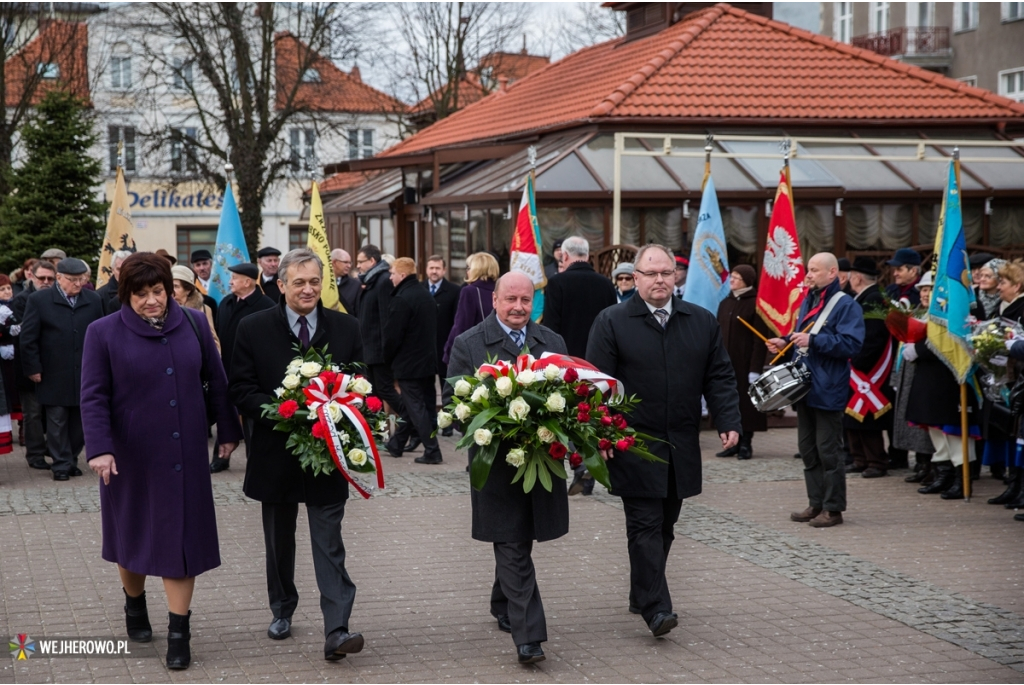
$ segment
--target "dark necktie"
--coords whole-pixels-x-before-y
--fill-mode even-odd
[[[309,348],[310,344],[310,339],[308,323],[305,316],[300,316],[298,320],[299,326],[299,335],[298,335],[301,345],[304,350]]]
[[[513,330],[509,332],[513,341],[519,350],[521,350],[524,344],[525,340],[525,336],[522,330]]]
[[[431,284],[430,288],[431,294],[432,296],[436,295],[437,289],[437,284]]]
[[[668,313],[663,309],[658,308],[653,312],[662,328],[665,328],[668,318]]]

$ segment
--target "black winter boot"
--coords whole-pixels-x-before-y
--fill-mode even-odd
[[[747,460],[751,459],[753,455],[752,446],[752,433],[744,433],[739,438],[737,458],[740,460]]]
[[[189,622],[192,611],[185,615],[180,615],[169,612],[168,639],[168,649],[166,658],[167,668],[174,670],[183,670],[189,667],[191,658],[190,647],[190,629]]]
[[[969,469],[972,481],[976,481],[980,479],[981,473],[981,463],[980,459],[975,459],[974,461],[970,462]]]
[[[1003,464],[991,464],[990,467],[990,474],[993,479],[1005,480],[1004,481],[1005,484],[1006,468]]]
[[[931,468],[931,455],[915,453],[915,466],[914,473],[905,478],[905,482],[912,483],[920,483],[930,474]]]
[[[1020,495],[1021,489],[1021,477],[1022,471],[1015,467],[1009,467],[1008,471],[1009,481],[1008,487],[998,496],[988,499],[988,504],[1006,504],[1014,500]]]
[[[932,462],[932,469],[936,479],[929,485],[918,489],[918,492],[922,494],[935,494],[943,492],[953,485],[954,479],[953,468],[950,461],[943,461],[939,462]]]
[[[1024,473],[1021,474],[1021,485],[1017,496],[1003,506],[1008,509],[1019,509],[1024,508]]]
[[[962,466],[953,466],[953,483],[948,489],[941,493],[941,498],[947,500],[955,500],[964,499],[964,491],[963,470]]]
[[[124,589],[125,597],[125,603],[124,607],[126,618],[126,627],[129,640],[140,643],[150,642],[152,638],[152,630],[148,615],[145,590],[139,597],[130,597]]]

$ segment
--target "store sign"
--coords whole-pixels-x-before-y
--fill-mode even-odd
[[[143,213],[147,210],[156,211],[179,211],[184,213],[205,212],[219,212],[223,204],[224,193],[215,188],[196,184],[183,184],[172,189],[165,185],[135,182],[128,185],[127,194],[131,210]],[[113,191],[113,182],[107,184],[107,196],[111,198]]]

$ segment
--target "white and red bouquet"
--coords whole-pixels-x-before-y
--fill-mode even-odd
[[[374,474],[377,489],[384,489],[384,478],[377,443],[388,440],[388,420],[381,399],[370,395],[373,386],[362,376],[333,364],[325,346],[323,350],[312,348],[293,359],[289,364],[281,385],[275,392],[276,401],[262,406],[264,417],[278,421],[274,429],[289,434],[286,446],[299,460],[302,468],[316,475],[333,473],[337,468],[363,498],[369,498],[373,483],[362,482],[357,474]]]
[[[481,365],[474,375],[447,379],[454,389],[454,399],[438,414],[438,426],[442,429],[457,421],[467,424],[463,438],[457,444],[458,448],[478,446],[471,467],[471,483],[476,490],[483,488],[501,443],[509,447],[505,462],[518,469],[512,483],[522,480],[524,491],[529,493],[538,481],[548,492],[552,490],[552,476],[566,480],[565,457],[573,468],[585,464],[594,478],[610,489],[608,470],[599,451],[614,449],[630,452],[650,461],[663,461],[646,449],[646,441],[654,438],[637,432],[628,425],[623,413],[631,410],[640,400],[624,395],[621,384],[584,360],[564,355],[545,353],[538,359],[528,354],[520,355],[514,362],[494,361]]]

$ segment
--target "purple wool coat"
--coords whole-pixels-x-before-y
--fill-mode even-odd
[[[135,573],[172,578],[194,577],[221,564],[208,455],[207,425],[201,377],[202,356],[198,338],[176,302],[171,301],[163,331],[152,328],[128,306],[93,323],[87,330],[83,352],[81,408],[87,459],[113,453],[118,474],[111,476],[109,486],[100,482],[102,557]],[[238,416],[227,396],[227,379],[204,313],[192,312],[205,346],[212,402],[216,410],[218,434],[222,443],[238,442],[242,438]]]

